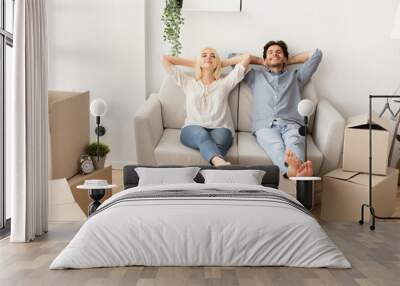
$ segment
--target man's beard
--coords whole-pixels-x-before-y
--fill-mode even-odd
[[[267,64],[269,68],[279,68],[283,69],[284,67],[284,63],[269,64],[269,63]]]

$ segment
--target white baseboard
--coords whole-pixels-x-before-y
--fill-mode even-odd
[[[51,222],[84,222],[87,218],[77,203],[73,202],[75,203],[57,204],[49,205],[48,214],[48,221]]]
[[[124,166],[129,165],[137,164],[136,162],[124,161],[118,161],[110,160],[106,160],[105,164],[106,166],[111,165],[113,170],[114,169],[122,170]]]

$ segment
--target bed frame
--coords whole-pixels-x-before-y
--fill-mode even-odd
[[[243,166],[234,165],[228,166],[222,166],[217,168],[213,166],[195,165],[196,167],[200,167],[202,170],[207,169],[235,170],[247,170],[251,169],[262,170],[267,171],[262,180],[262,185],[268,187],[278,189],[280,176],[278,167],[273,165],[265,166],[267,165]],[[137,164],[139,165],[128,165],[123,168],[123,177],[124,189],[132,188],[138,186],[139,178],[135,170],[136,167],[168,168],[187,167],[189,166],[173,165],[155,166],[143,165]],[[199,172],[195,178],[195,182],[200,183],[204,183],[204,179]]]

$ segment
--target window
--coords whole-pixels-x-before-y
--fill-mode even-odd
[[[6,225],[9,228],[9,219],[10,215],[9,204],[5,203],[9,200],[9,193],[6,192],[5,185],[5,131],[6,127],[5,116],[5,106],[6,102],[5,100],[7,96],[11,91],[11,77],[12,63],[13,32],[14,12],[14,0],[0,0],[0,80],[0,230],[0,236],[4,233]]]

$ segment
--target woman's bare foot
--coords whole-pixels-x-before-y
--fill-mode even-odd
[[[231,163],[218,156],[214,156],[211,160],[211,163],[215,166],[222,166],[231,165]]]
[[[313,171],[312,162],[310,161],[306,161],[305,163],[301,164],[301,165],[298,169],[296,175],[298,177],[309,177],[313,175]]]
[[[301,161],[300,160],[294,153],[294,152],[289,149],[288,148],[285,152],[285,157],[284,159],[288,166],[287,176],[289,177],[293,177],[296,176],[297,172],[301,165]]]

